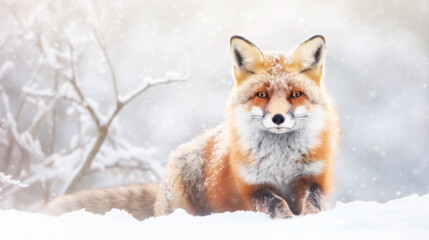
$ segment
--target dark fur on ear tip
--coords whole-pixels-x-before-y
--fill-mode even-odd
[[[239,39],[244,41],[249,44],[254,45],[254,44],[250,42],[250,41],[243,37],[238,35],[233,35],[230,39],[230,43],[235,39]]]
[[[303,42],[305,43],[317,38],[318,38],[322,39],[325,44],[326,42],[325,38],[321,35],[315,35],[311,37],[305,41]]]

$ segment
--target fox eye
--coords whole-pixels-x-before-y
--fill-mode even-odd
[[[268,96],[269,95],[265,92],[262,91],[258,92],[257,92],[256,96],[259,98],[267,98]]]
[[[292,91],[291,97],[294,98],[298,98],[302,96],[302,92],[298,91],[294,91],[293,93]]]

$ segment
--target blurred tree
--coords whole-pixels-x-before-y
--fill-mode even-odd
[[[121,131],[117,123],[117,116],[121,109],[148,89],[158,85],[185,80],[186,77],[169,71],[164,78],[156,79],[147,79],[127,95],[119,95],[118,82],[114,66],[108,54],[109,46],[105,45],[101,36],[104,29],[98,24],[103,7],[95,10],[94,3],[87,2],[59,1],[46,0],[24,6],[18,2],[8,3],[7,8],[19,28],[0,44],[0,48],[5,47],[8,41],[14,41],[20,47],[27,44],[36,50],[37,66],[28,82],[22,86],[19,102],[15,110],[10,101],[10,96],[0,82],[0,95],[5,115],[0,117],[0,148],[1,152],[0,173],[4,181],[0,181],[0,185],[6,185],[0,189],[0,206],[20,208],[17,199],[24,198],[28,205],[23,208],[36,208],[57,194],[64,194],[76,189],[84,177],[107,168],[116,168],[121,170],[122,174],[132,170],[138,170],[151,173],[153,181],[159,180],[162,172],[161,167],[152,157],[153,149],[133,146],[121,136]],[[115,104],[105,116],[100,112],[97,101],[85,96],[79,74],[83,58],[92,56],[87,52],[91,47],[100,52],[108,70],[113,88]],[[57,131],[59,118],[70,118],[62,128],[67,128],[67,124],[77,126],[77,130],[66,149],[58,148],[57,143]],[[6,61],[0,68],[0,80],[9,72],[16,71],[13,61]],[[22,120],[23,110],[31,108],[34,113]],[[9,175],[27,184],[29,188],[23,188],[19,181],[11,181]],[[67,111],[60,111],[65,107]]]

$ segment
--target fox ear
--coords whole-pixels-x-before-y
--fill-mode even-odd
[[[257,73],[262,67],[264,58],[262,52],[252,43],[246,39],[240,36],[232,36],[230,42],[230,51],[233,68],[234,77],[236,81],[237,85],[244,81],[249,75]]]
[[[305,72],[312,75],[316,80],[320,81],[323,73],[323,68],[325,59],[326,51],[326,46],[324,37],[320,35],[315,35],[304,42],[295,49],[292,55],[292,61],[295,69],[300,73]]]

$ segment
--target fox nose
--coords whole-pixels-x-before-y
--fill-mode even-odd
[[[284,119],[283,115],[279,114],[275,114],[272,119],[272,122],[278,125],[282,124],[284,122],[285,118]]]

